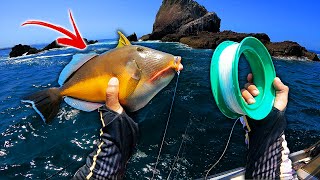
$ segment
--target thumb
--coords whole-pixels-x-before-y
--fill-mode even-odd
[[[120,114],[122,113],[123,109],[119,102],[119,97],[118,99],[119,93],[119,80],[116,78],[114,77],[109,80],[107,89],[106,90],[106,107],[113,111],[118,112]]]
[[[289,90],[288,86],[284,85],[281,80],[277,77],[274,80],[273,85],[276,91],[276,96],[274,104],[274,108],[275,107],[281,111],[282,111],[286,108],[288,101],[288,96]]]

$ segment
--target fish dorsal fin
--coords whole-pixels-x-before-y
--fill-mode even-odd
[[[80,68],[81,66],[94,57],[98,55],[95,53],[90,53],[88,54],[78,54],[74,55],[72,59],[64,68],[60,74],[58,82],[60,86],[62,86],[68,78],[74,72]]]
[[[130,41],[119,31],[118,30],[119,38],[119,39],[117,47],[118,48],[125,46],[127,46],[131,45]]]
[[[74,108],[84,111],[89,112],[93,111],[97,109],[102,106],[104,105],[101,103],[96,103],[84,101],[76,99],[69,97],[65,97],[64,100],[66,103]]]

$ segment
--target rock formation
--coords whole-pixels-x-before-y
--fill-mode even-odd
[[[98,42],[98,40],[87,40],[85,37],[84,40],[87,45],[94,44]]]
[[[34,54],[47,50],[56,48],[60,48],[64,47],[57,44],[55,40],[48,45],[42,49],[39,49],[39,50],[28,45],[22,45],[20,44],[13,47],[9,55],[9,57],[16,57],[24,55]],[[88,41],[85,37],[84,40],[87,45],[96,43],[99,41],[95,40],[92,40]]]
[[[188,45],[194,48],[206,48],[215,49],[222,41],[229,40],[239,42],[246,37],[251,36],[255,37],[261,41],[265,45],[272,56],[295,57],[299,58],[304,57],[314,61],[319,61],[319,57],[314,53],[308,51],[297,43],[295,42],[287,41],[274,43],[270,42],[270,39],[268,35],[264,33],[239,33],[231,31],[226,31],[220,32],[220,23],[221,21],[215,12],[209,12],[202,6],[193,0],[163,0],[162,4],[156,16],[156,19],[153,26],[153,30],[151,34],[144,35],[140,39],[144,41],[147,40],[157,40],[175,42],[180,42]]]
[[[315,61],[319,61],[319,58],[316,53],[310,52],[304,47],[300,45],[296,42],[289,41],[285,41],[283,42],[275,42],[266,44],[266,46],[269,52],[272,56],[281,56],[300,57],[305,57],[310,60]]]
[[[65,46],[62,46],[58,45],[56,41],[54,41],[52,42],[41,50],[42,51],[53,49],[57,48],[61,48]]]
[[[214,49],[222,42],[228,40],[238,42],[242,41],[245,37],[251,36],[255,37],[265,44],[269,43],[270,39],[268,35],[264,33],[252,33],[248,34],[244,33],[238,33],[230,31],[224,31],[215,33],[205,32],[201,32],[197,34],[199,35],[183,37],[180,40],[180,42],[189,45],[190,47],[197,48],[207,48]]]
[[[37,53],[40,51],[35,48],[30,47],[32,46],[27,45],[23,45],[19,44],[20,45],[15,45],[12,49],[12,50],[9,55],[11,57],[16,57],[24,55],[33,54]]]
[[[203,31],[218,32],[220,28],[220,18],[214,13],[209,13],[204,7],[200,5],[196,2],[192,0],[164,0],[157,14],[155,22],[153,26],[153,31],[148,38],[151,40],[161,40],[165,36],[169,34],[189,35],[197,33],[199,31]]]
[[[126,38],[130,41],[138,41],[138,39],[136,33],[134,33],[130,35]]]
[[[242,41],[246,37],[251,36],[256,38],[260,40],[264,44],[268,50],[271,56],[282,57],[296,57],[298,58],[305,57],[310,60],[315,61],[319,61],[319,57],[314,53],[310,52],[304,47],[295,42],[290,41],[278,42],[270,42],[270,39],[268,35],[264,33],[238,33],[230,31],[223,31],[215,33],[205,32],[201,32],[194,36],[189,36],[180,38],[179,42],[186,44],[194,48],[207,48],[214,49],[222,42],[228,40],[238,42]]]

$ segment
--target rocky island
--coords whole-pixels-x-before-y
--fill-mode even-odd
[[[18,57],[18,56],[34,54],[47,50],[56,48],[60,48],[64,47],[57,44],[56,41],[54,41],[42,49],[37,49],[32,47],[28,45],[24,45],[18,44],[20,45],[15,45],[12,49],[9,55],[10,59],[12,57]],[[85,42],[87,45],[96,43],[99,41],[95,40],[89,40],[89,41],[85,38],[83,38]]]
[[[314,61],[319,61],[317,54],[310,52],[304,47],[295,42],[290,41],[278,42],[271,42],[269,36],[264,33],[239,33],[231,31],[224,31],[220,32],[220,26],[221,20],[215,12],[208,12],[204,6],[202,6],[193,0],[163,0],[162,4],[157,14],[153,26],[153,30],[151,34],[144,35],[140,39],[144,41],[149,40],[159,40],[167,42],[178,42],[189,45],[190,47],[197,48],[215,49],[222,41],[229,40],[239,42],[246,37],[251,36],[255,37],[261,41],[265,45],[272,56],[281,57],[291,57],[300,59],[303,58]]]
[[[133,42],[138,41],[138,39],[136,34],[134,31],[134,33],[128,36],[127,37],[128,40],[131,41],[135,41]]]

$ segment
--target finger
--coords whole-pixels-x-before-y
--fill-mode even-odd
[[[251,95],[255,96],[259,95],[259,91],[256,86],[252,83],[249,83],[245,84],[245,89],[247,89]]]
[[[288,86],[284,85],[280,79],[281,78],[276,77],[274,80],[273,84],[275,89],[277,90],[275,91],[287,92],[288,94],[289,90]]]
[[[119,95],[119,82],[117,78],[114,77],[109,80],[107,89],[106,90],[106,106],[110,109],[114,111],[117,111],[121,109],[121,105],[120,105],[118,97]]]
[[[288,101],[288,96],[289,90],[288,86],[284,85],[281,80],[277,77],[274,80],[273,84],[275,89],[276,89],[276,96],[274,104],[274,108],[275,107],[281,111],[282,111],[286,108]]]
[[[242,96],[248,104],[252,104],[256,102],[254,98],[249,92],[248,90],[244,89],[242,89],[241,92]]]
[[[252,73],[249,73],[247,76],[247,81],[250,83],[254,82],[253,81],[253,77]]]

